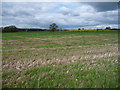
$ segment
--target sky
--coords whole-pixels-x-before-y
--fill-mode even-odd
[[[59,29],[66,29],[75,30],[79,28],[92,29],[97,29],[95,28],[103,29],[106,27],[110,26],[112,28],[118,28],[118,3],[116,2],[2,2],[2,26],[5,26],[14,25],[19,28],[39,28],[48,29],[50,24],[55,23],[59,26]]]

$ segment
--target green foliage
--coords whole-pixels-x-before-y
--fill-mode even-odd
[[[18,32],[18,29],[14,26],[6,26],[8,27],[4,27],[2,30],[2,32]]]
[[[54,32],[56,29],[57,31],[58,25],[56,23],[52,23],[54,24],[51,24],[49,28],[50,28],[50,30]]]
[[[109,30],[111,29],[111,27],[107,27],[104,29]]]

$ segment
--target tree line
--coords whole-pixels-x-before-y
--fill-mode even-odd
[[[49,25],[49,29],[38,29],[38,28],[18,28],[15,26],[13,25],[12,26],[6,26],[6,27],[3,27],[1,28],[2,29],[2,32],[20,32],[20,31],[52,31],[52,32],[57,31],[61,29],[58,29],[58,25],[56,23],[53,23]],[[119,30],[115,28],[111,29],[111,27],[107,27],[104,30]],[[78,28],[78,30],[86,30],[84,28],[81,29],[81,28]],[[63,31],[66,31],[66,30],[63,30]],[[97,29],[98,31],[99,29]],[[61,30],[62,30],[62,29]],[[101,30],[101,29],[100,30]]]
[[[17,27],[13,25],[4,27],[1,28],[2,32],[14,32],[27,31],[52,31],[53,32],[59,29],[57,29],[58,27],[58,25],[54,23],[50,25],[49,28],[50,29],[46,29],[34,28],[17,28]]]
[[[18,27],[11,25],[13,26],[2,27],[2,32],[15,32],[28,31],[44,31],[48,29],[44,29],[32,28],[16,28]]]

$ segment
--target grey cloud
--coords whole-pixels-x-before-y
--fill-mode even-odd
[[[61,29],[62,28],[69,28],[71,29],[81,27],[94,27],[100,25],[104,25],[108,24],[113,25],[117,24],[117,10],[112,10],[110,9],[106,11],[106,10],[101,12],[97,12],[93,5],[87,4],[82,3],[82,4],[73,3],[71,4],[77,6],[73,8],[62,6],[58,8],[57,7],[57,11],[50,11],[52,10],[60,4],[58,3],[5,3],[4,2],[2,11],[3,13],[3,25],[13,25],[13,24],[17,26],[18,27],[32,27],[49,28],[49,26],[51,23],[55,23],[59,25]],[[69,3],[68,5],[70,5]]]
[[[91,2],[87,3],[87,2],[83,4],[86,4],[90,5],[97,9],[98,12],[100,12],[103,11],[101,12],[114,10],[118,9],[118,2]]]

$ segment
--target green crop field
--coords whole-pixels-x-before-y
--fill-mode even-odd
[[[55,32],[43,31],[35,31],[33,32],[22,32],[6,33],[2,33],[2,78],[3,82],[2,84],[3,88],[117,88],[118,86],[118,31],[73,31],[75,32],[69,31],[59,31]]]

